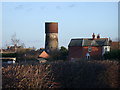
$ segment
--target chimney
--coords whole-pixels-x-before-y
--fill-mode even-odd
[[[100,34],[98,34],[97,37],[97,39],[100,39]]]
[[[92,38],[94,41],[95,37],[95,34],[93,33]]]
[[[108,40],[111,45],[112,43],[112,39],[111,41],[110,36]]]

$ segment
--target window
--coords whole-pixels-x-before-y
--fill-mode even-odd
[[[88,52],[91,52],[92,51],[92,47],[90,45],[88,48]]]
[[[107,52],[107,48],[105,48],[105,52]]]
[[[91,45],[94,45],[96,43],[94,39],[91,43]]]

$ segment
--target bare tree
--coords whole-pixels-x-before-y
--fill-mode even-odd
[[[11,41],[14,46],[15,51],[16,53],[19,43],[20,45],[20,41],[21,40],[17,39],[16,34],[17,33],[13,34],[12,38],[11,36]]]
[[[11,38],[12,43],[14,46],[18,46],[19,42],[20,42],[20,40],[16,38],[16,32]]]
[[[25,48],[25,44],[23,43],[21,43],[21,47],[24,48]]]

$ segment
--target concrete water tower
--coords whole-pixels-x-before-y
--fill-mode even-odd
[[[48,53],[54,51],[56,51],[58,48],[58,23],[56,22],[46,22],[45,25],[45,30],[46,38],[45,45],[45,49]]]

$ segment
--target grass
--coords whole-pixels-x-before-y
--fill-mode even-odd
[[[2,68],[2,85],[3,89],[6,88],[22,88],[26,89],[31,88],[37,88],[41,89],[48,88],[118,88],[119,86],[118,78],[119,74],[118,69],[119,71],[119,63],[116,61],[111,61],[107,60],[101,61],[94,60],[90,61],[78,61],[74,62],[62,61],[57,61],[44,64],[27,64],[21,65],[23,64],[10,65],[3,67]]]

